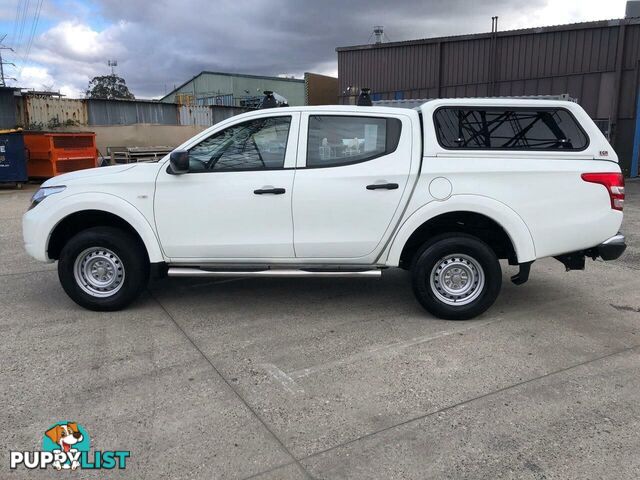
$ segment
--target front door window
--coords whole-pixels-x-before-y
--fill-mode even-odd
[[[215,134],[200,143],[191,149],[189,154],[190,162],[190,170],[195,172],[206,171],[230,171],[282,169],[284,165],[287,143],[291,120],[291,116],[262,118],[234,125]]]

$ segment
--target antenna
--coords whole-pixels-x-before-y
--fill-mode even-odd
[[[118,65],[118,64],[117,60],[109,60],[108,59],[107,64],[111,69],[111,75],[115,75],[115,70],[114,70]]]
[[[5,33],[0,40],[0,87],[6,87],[6,80],[11,80],[18,81],[12,77],[6,77],[4,73],[4,65],[11,65],[15,67],[15,63],[7,62],[3,61],[2,56],[2,50],[8,50],[14,52],[12,48],[4,46],[2,43],[7,36]]]
[[[375,37],[375,44],[379,44],[383,42],[384,34],[384,27],[382,26],[374,26],[373,29],[373,34]]]

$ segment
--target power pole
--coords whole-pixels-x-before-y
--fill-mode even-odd
[[[16,79],[12,77],[5,77],[4,70],[4,65],[11,65],[15,67],[15,64],[8,62],[3,61],[2,56],[2,50],[7,50],[14,51],[12,48],[4,46],[2,43],[7,36],[5,33],[0,40],[0,87],[6,87],[6,80],[8,79],[16,81]]]

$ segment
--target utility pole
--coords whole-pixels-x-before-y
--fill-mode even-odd
[[[5,33],[0,40],[0,87],[6,87],[6,80],[10,79],[16,81],[16,79],[12,77],[5,77],[4,70],[4,65],[11,65],[15,67],[15,64],[8,62],[3,61],[2,56],[2,50],[7,50],[14,51],[12,48],[4,46],[2,42],[3,42],[7,35]]]

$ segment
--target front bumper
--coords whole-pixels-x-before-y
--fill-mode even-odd
[[[605,261],[614,260],[620,257],[626,248],[625,238],[623,234],[619,233],[618,234],[608,239],[596,247],[595,248],[597,255]]]
[[[44,262],[51,262],[47,255],[46,246],[48,239],[48,230],[44,224],[45,217],[42,212],[45,210],[40,206],[26,212],[22,218],[22,224],[24,247],[28,254],[37,260]]]

